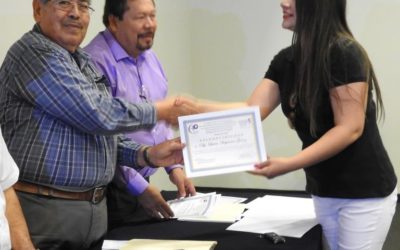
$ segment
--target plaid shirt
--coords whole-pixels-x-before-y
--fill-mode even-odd
[[[108,86],[107,80],[99,74],[87,55],[80,49],[73,55],[41,34],[39,28],[36,24],[32,31],[28,32],[10,48],[0,70],[0,121],[4,137],[10,152],[20,169],[20,180],[54,187],[60,189],[74,191],[84,191],[94,187],[108,184],[112,180],[115,165],[126,165],[134,167],[135,154],[140,146],[128,139],[117,135],[121,133],[143,128],[151,128],[156,122],[155,108],[149,104],[132,104],[110,96],[107,90]]]

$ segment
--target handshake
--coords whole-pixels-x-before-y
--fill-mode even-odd
[[[163,120],[174,126],[178,126],[178,117],[183,116],[209,112],[216,111],[238,108],[242,108],[247,106],[247,102],[234,102],[226,103],[197,99],[193,97],[184,95],[186,96],[179,96],[169,97],[161,101],[154,102],[154,105],[156,109],[158,120]],[[182,150],[185,146],[180,142],[180,138],[175,138],[177,139],[168,140],[145,150],[140,154],[138,159],[139,161],[137,165],[142,166],[149,165],[147,166],[162,167],[177,164],[182,164],[183,162]]]
[[[183,164],[182,150],[185,145],[180,142],[180,138],[176,138],[174,139],[165,141],[157,145],[150,147],[142,147],[139,152],[136,161],[137,167],[149,166],[154,168],[170,166],[176,164]],[[174,126],[178,126],[178,117],[181,116],[196,114],[200,112],[198,102],[195,98],[189,97],[176,96],[174,97],[169,97],[161,101],[154,102],[158,120],[163,120]]]
[[[154,105],[156,109],[157,115],[158,120],[164,120],[168,123],[174,126],[178,125],[178,117],[181,116],[196,114],[201,113],[199,102],[194,97],[182,96],[175,96],[173,97],[169,97],[161,101],[154,102]]]

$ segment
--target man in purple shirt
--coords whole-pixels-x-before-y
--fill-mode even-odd
[[[121,98],[133,103],[148,102],[154,102],[166,98],[168,88],[166,76],[156,55],[151,49],[157,26],[155,4],[153,0],[106,0],[103,18],[103,22],[107,29],[96,36],[85,49],[92,57],[98,67],[108,79],[113,96]],[[138,172],[132,168],[125,167],[115,175],[114,181],[109,185],[107,197],[108,201],[109,229],[117,227],[126,223],[142,219],[139,213],[138,202],[143,206],[147,214],[153,217],[159,217],[160,210],[171,211],[157,188],[147,182],[149,178],[157,169],[149,167],[144,168]],[[126,135],[139,143],[150,145],[154,145],[173,137],[172,131],[164,122],[160,122],[151,130],[140,130]],[[186,176],[181,166],[169,166],[166,170],[172,183],[178,187],[178,197],[182,197],[195,194],[195,189],[192,183]]]

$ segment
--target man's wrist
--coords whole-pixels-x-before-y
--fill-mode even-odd
[[[149,157],[148,150],[149,152],[150,147],[145,147],[143,150],[143,159],[146,165],[152,168],[156,168],[160,167],[152,163]]]
[[[136,153],[135,158],[135,164],[136,168],[140,168],[140,169],[145,167],[146,165],[146,163],[143,158],[143,151],[150,146],[145,146],[141,147]]]
[[[165,170],[167,173],[167,174],[171,174],[175,169],[179,169],[183,170],[183,166],[181,165],[171,165],[173,166],[166,167]]]
[[[157,120],[164,120],[166,119],[165,112],[165,103],[163,101],[159,101],[154,104],[155,110],[156,112]]]

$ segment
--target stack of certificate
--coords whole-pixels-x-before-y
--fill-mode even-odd
[[[185,198],[167,201],[169,204],[175,215],[178,220],[204,222],[213,222],[232,223],[239,220],[246,206],[242,202],[247,199],[243,198],[223,196],[215,193],[199,194],[198,195]]]

